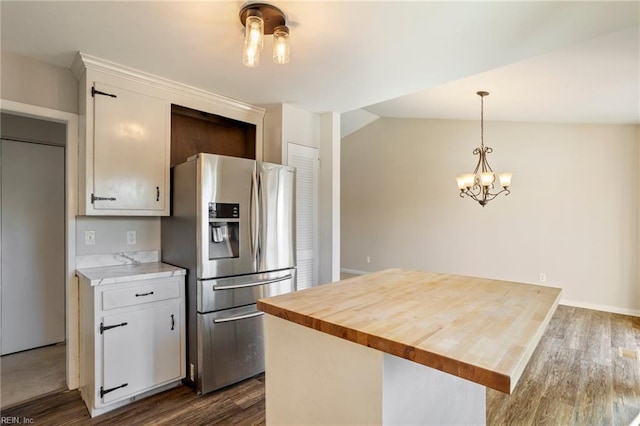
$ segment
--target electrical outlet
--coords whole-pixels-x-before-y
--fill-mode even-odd
[[[539,282],[542,283],[546,283],[547,278],[546,273],[540,273],[539,276]]]
[[[95,245],[95,231],[85,231],[85,245]]]
[[[127,237],[126,235],[127,240],[127,244],[131,245],[132,244],[136,244],[136,231],[127,231]]]
[[[370,256],[366,256],[366,263],[369,263],[367,264],[371,263],[371,258]]]

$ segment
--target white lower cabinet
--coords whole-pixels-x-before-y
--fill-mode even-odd
[[[81,278],[81,364],[80,391],[92,416],[104,413],[146,395],[160,391],[179,383],[185,376],[184,276],[173,277],[91,286]]]
[[[179,303],[176,299],[168,304],[118,315],[112,315],[103,317],[104,330],[102,335],[103,345],[103,377],[100,395],[105,404],[130,395],[134,395],[157,384],[166,382],[181,376],[180,338],[180,316]]]

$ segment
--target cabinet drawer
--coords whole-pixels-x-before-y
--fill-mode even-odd
[[[159,301],[180,297],[179,279],[166,282],[160,282],[150,283],[146,285],[138,285],[121,289],[104,291],[102,295],[102,309],[106,310]]]

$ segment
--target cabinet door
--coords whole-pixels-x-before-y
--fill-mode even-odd
[[[102,388],[97,390],[101,402],[106,404],[140,392],[155,386],[181,377],[181,342],[180,301],[176,300],[152,308],[116,315],[104,316],[103,321],[104,327],[117,326],[103,331],[103,369]]]
[[[107,200],[95,199],[94,209],[153,210],[164,210],[167,190],[165,185],[168,168],[167,149],[168,145],[167,122],[169,118],[169,106],[165,100],[104,84],[95,83],[94,108],[94,182],[93,195]]]

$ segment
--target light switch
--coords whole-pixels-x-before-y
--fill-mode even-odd
[[[95,231],[85,231],[85,245],[95,245]]]
[[[136,244],[136,231],[127,231],[127,244]]]

